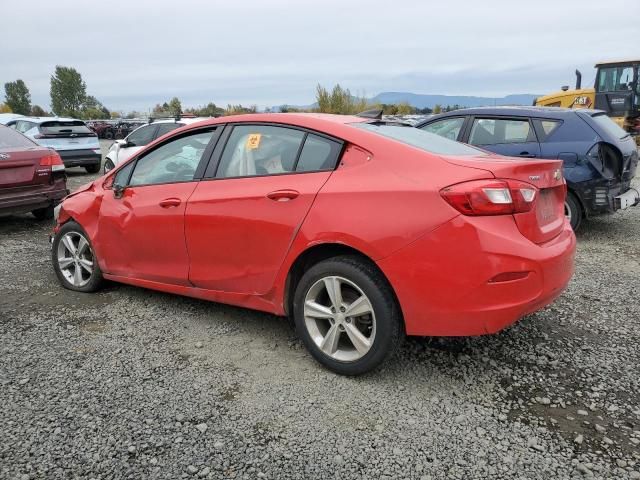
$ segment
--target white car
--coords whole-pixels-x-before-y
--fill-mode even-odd
[[[182,118],[178,120],[174,119],[158,120],[138,128],[133,131],[122,140],[116,140],[111,146],[106,156],[104,166],[104,173],[108,172],[124,161],[131,157],[149,143],[173,130],[189,124],[204,120],[206,118]]]
[[[18,118],[23,117],[23,115],[11,113],[0,113],[0,124],[6,124],[11,121]]]
[[[55,117],[29,117],[23,116],[9,121],[5,125],[18,131],[31,139],[39,145],[56,150],[66,167],[81,166],[89,173],[99,173],[102,156],[98,137],[83,121],[71,118]]]

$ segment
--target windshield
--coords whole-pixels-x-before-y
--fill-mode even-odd
[[[26,137],[13,129],[4,126],[0,126],[0,149],[6,149],[18,147],[18,148],[27,147],[34,147],[36,144]]]
[[[629,134],[625,131],[605,114],[603,113],[593,114],[592,117],[596,124],[606,132],[616,138],[621,139],[627,137]]]
[[[626,66],[604,67],[600,68],[598,73],[597,90],[599,92],[616,92],[629,91],[633,90],[634,74],[634,66],[628,65]]]
[[[47,121],[40,124],[40,131],[44,134],[82,134],[93,133],[84,123],[84,122],[76,120],[77,121]]]
[[[357,127],[415,147],[427,152],[440,155],[484,156],[488,155],[483,151],[455,141],[453,141],[417,128],[402,126],[382,125],[378,125],[367,123],[352,124]]]

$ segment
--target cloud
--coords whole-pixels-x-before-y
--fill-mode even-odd
[[[22,78],[30,86],[34,103],[48,104],[49,77],[57,64],[75,67],[81,72],[90,92],[113,109],[145,109],[177,95],[186,105],[239,103],[265,105],[311,103],[317,82],[330,86],[338,82],[354,91],[374,95],[381,91],[481,95],[502,95],[512,93],[544,93],[573,82],[573,69],[582,68],[586,84],[593,78],[593,64],[599,60],[638,55],[633,42],[620,40],[639,36],[640,1],[634,0],[610,0],[606,5],[574,0],[537,0],[534,9],[524,9],[521,2],[494,0],[460,2],[331,0],[321,2],[284,0],[231,2],[190,0],[180,2],[111,0],[106,4],[88,4],[82,1],[59,0],[35,5],[25,2],[10,2],[3,6],[3,40],[0,46],[0,83]],[[616,12],[615,21],[603,21],[612,12]]]

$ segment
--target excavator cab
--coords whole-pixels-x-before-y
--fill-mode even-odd
[[[595,84],[595,108],[606,111],[610,117],[627,117],[634,118],[638,117],[640,109],[640,89],[638,79],[640,60],[629,62],[609,62],[596,64],[597,72]]]

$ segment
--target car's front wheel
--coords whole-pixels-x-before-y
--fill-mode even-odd
[[[294,299],[294,319],[298,333],[313,357],[330,370],[343,375],[358,375],[373,370],[394,353],[404,334],[400,312],[395,298],[387,281],[375,266],[364,260],[354,256],[339,256],[320,262],[305,272],[297,286]]]
[[[70,221],[62,226],[54,238],[52,246],[52,259],[56,275],[63,286],[71,290],[83,292],[92,292],[98,289],[103,281],[102,274],[88,236],[80,226],[75,221]]]

